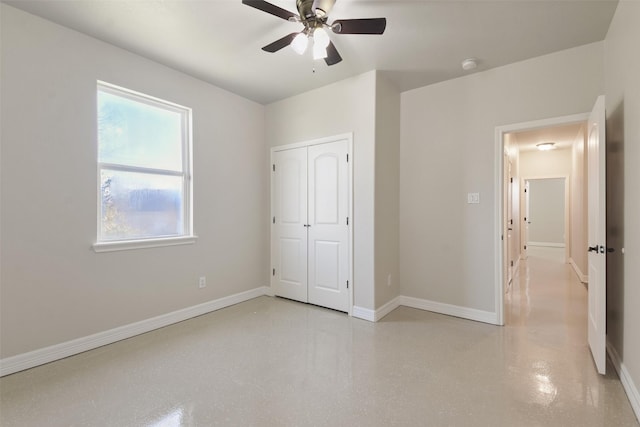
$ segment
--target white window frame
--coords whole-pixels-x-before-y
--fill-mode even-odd
[[[96,101],[99,90],[137,102],[168,110],[180,114],[182,122],[182,172],[109,163],[99,161],[99,142],[96,135],[97,184],[97,217],[96,242],[92,245],[94,252],[103,252],[189,244],[193,244],[197,238],[193,231],[193,203],[192,196],[193,192],[192,167],[192,109],[187,107],[151,96],[102,81],[97,81],[96,94]],[[183,176],[183,226],[184,234],[180,236],[157,237],[111,240],[101,240],[101,172],[103,168],[119,171],[130,172],[140,172],[171,176]]]

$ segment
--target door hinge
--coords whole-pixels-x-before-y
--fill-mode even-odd
[[[513,179],[512,176],[510,179],[510,183],[513,183]]]
[[[276,166],[277,165],[273,164],[272,167],[273,172],[277,171],[276,170]]]
[[[349,225],[349,217],[346,217],[346,225]]]
[[[513,225],[513,219],[511,219],[510,222],[511,225]]]
[[[346,161],[349,162],[349,155],[347,152],[346,157]]]
[[[513,267],[514,266],[514,262],[512,261],[510,261],[510,266]]]
[[[501,235],[501,239],[503,242],[504,238],[504,235]]]
[[[272,273],[273,276],[275,276],[275,268],[273,268]]]
[[[349,281],[348,280],[346,281],[347,289],[349,289]]]
[[[525,194],[527,191],[526,187],[524,190]]]
[[[527,217],[524,217],[524,221],[527,221]]]
[[[276,222],[275,215],[272,220],[273,224],[277,223]]]
[[[527,246],[525,244],[524,246],[524,250],[527,250]]]

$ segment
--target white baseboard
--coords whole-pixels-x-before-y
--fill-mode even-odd
[[[266,286],[264,287],[265,291],[265,295],[273,297],[275,296],[275,293],[273,287],[269,286]]]
[[[399,296],[399,304],[405,306],[457,317],[496,325],[498,324],[497,319],[497,313],[480,310],[422,299],[404,296]]]
[[[388,314],[399,306],[399,299],[402,298],[398,296],[388,302],[382,306],[375,310],[373,310],[355,306],[353,308],[352,316],[365,320],[376,322],[380,320]]]
[[[551,247],[564,248],[565,244],[564,243],[544,242],[539,242],[531,241],[527,243],[527,246],[546,247]]]
[[[375,310],[373,310],[357,306],[354,305],[353,308],[352,313],[352,317],[354,317],[365,320],[373,322],[375,322]]]
[[[264,286],[250,290],[141,321],[73,340],[29,352],[6,358],[0,360],[0,377],[77,354],[144,333],[252,299],[264,295],[273,295],[272,287]],[[377,322],[400,305],[491,324],[497,324],[497,317],[495,313],[416,298],[403,296],[398,296],[375,310],[354,306],[352,312],[353,317],[373,322]]]
[[[497,314],[493,312],[489,312],[470,308],[447,304],[418,298],[403,296],[398,296],[381,307],[375,310],[354,306],[352,316],[361,319],[373,322],[377,322],[399,306],[405,306],[409,307],[457,317],[469,320],[477,321],[497,325]]]
[[[583,274],[582,272],[575,262],[572,258],[569,258],[569,262],[570,264],[573,268],[579,279],[582,283],[588,283],[588,279],[587,275]]]
[[[616,350],[607,339],[607,352],[618,375],[632,407],[637,419],[640,421],[640,391],[634,382]]]
[[[0,360],[0,377],[90,350],[147,332],[236,304],[264,295],[268,295],[270,287],[264,286],[250,290],[165,314],[91,335],[10,357]]]

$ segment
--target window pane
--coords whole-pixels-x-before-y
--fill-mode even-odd
[[[100,162],[178,171],[182,171],[182,114],[98,90],[98,126],[99,158]]]
[[[133,172],[127,172],[101,169],[101,240],[121,240],[183,235],[183,178],[179,176],[167,176]]]

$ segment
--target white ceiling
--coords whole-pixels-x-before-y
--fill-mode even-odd
[[[375,69],[381,70],[402,91],[464,75],[460,63],[464,58],[475,57],[480,60],[479,71],[604,39],[618,0],[503,0],[429,1],[337,0],[329,19],[387,17],[387,29],[383,35],[330,35],[344,60],[331,68],[307,55],[300,57],[288,47],[274,54],[262,52],[261,47],[302,28],[301,24],[291,23],[242,4],[240,0],[2,0],[13,6],[131,51],[258,102],[265,104]],[[295,0],[272,0],[273,4],[296,13]]]
[[[528,131],[518,132],[514,133],[516,143],[520,151],[532,151],[537,149],[536,144],[548,142],[554,142],[557,149],[567,149],[571,147],[580,129],[585,123],[564,125]]]

